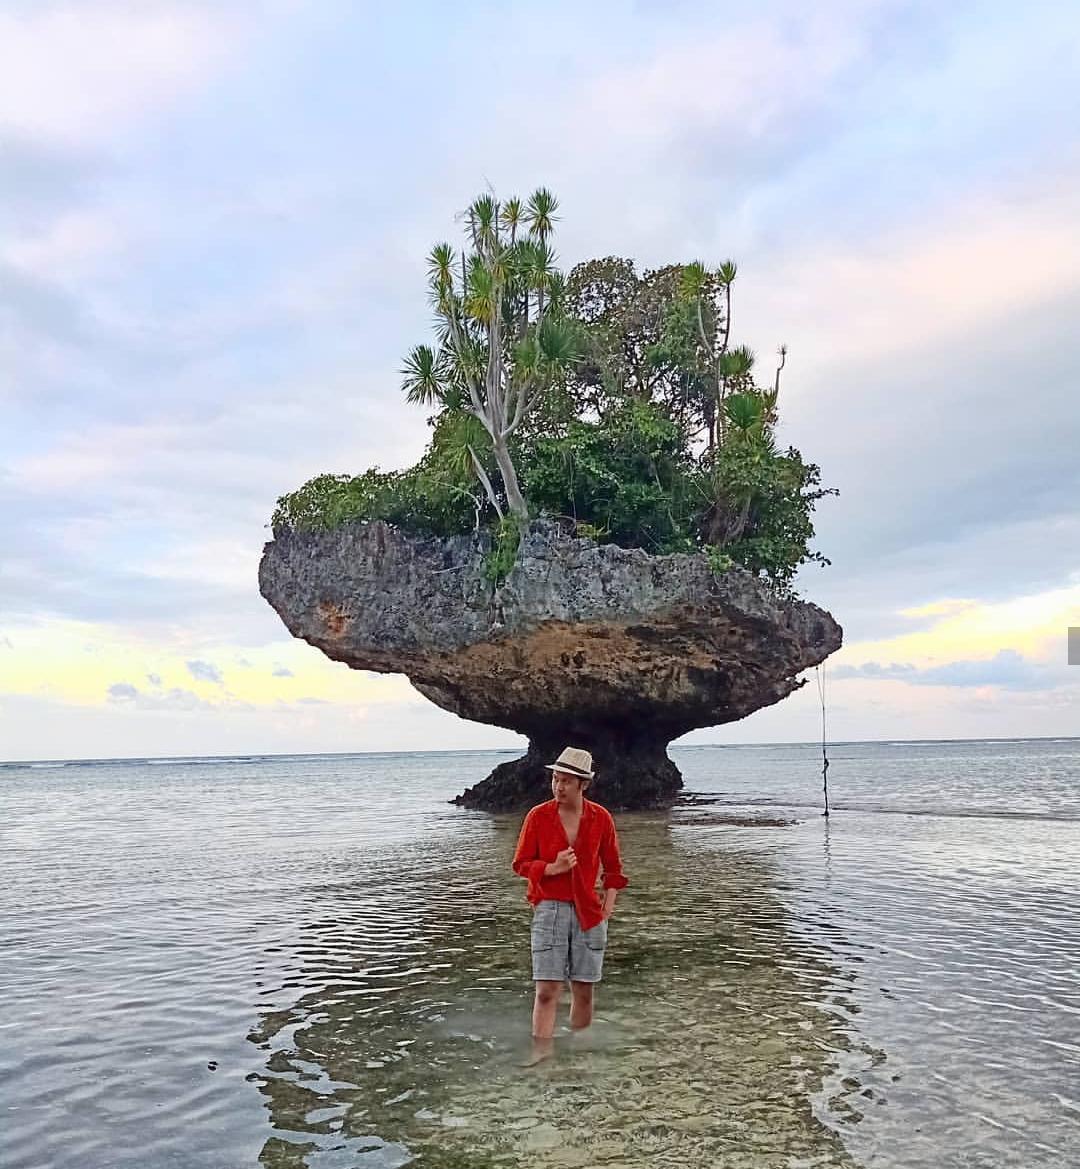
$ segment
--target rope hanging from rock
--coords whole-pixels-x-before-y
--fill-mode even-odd
[[[824,815],[827,819],[830,816],[827,773],[829,765],[826,742],[826,714],[824,666],[815,666],[815,671],[822,713],[822,772],[824,799]]]

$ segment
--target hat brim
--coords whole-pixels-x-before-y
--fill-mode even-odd
[[[579,778],[590,779],[594,778],[594,772],[589,771],[585,771],[568,764],[550,764],[544,765],[547,770],[557,771],[574,776]]]

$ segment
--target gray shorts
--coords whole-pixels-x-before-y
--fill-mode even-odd
[[[543,899],[534,909],[531,931],[531,942],[533,973],[533,980],[563,981],[568,980],[592,983],[601,982],[604,953],[607,940],[607,921],[602,921],[590,930],[582,930],[573,903]]]

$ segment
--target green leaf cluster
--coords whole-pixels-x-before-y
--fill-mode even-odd
[[[481,501],[467,491],[420,469],[385,473],[374,468],[360,475],[324,474],[313,478],[296,491],[279,498],[271,524],[275,537],[290,531],[327,531],[351,522],[381,520],[413,534],[446,536],[468,532],[474,527]]]
[[[820,467],[804,462],[799,452],[791,447],[782,453],[759,446],[727,442],[720,447],[710,468],[704,474],[703,493],[708,501],[698,516],[697,525],[706,545],[729,561],[768,578],[782,591],[790,594],[792,580],[802,563],[830,564],[822,554],[809,548],[814,535],[812,516],[815,504],[821,498],[837,491],[820,488]]]
[[[781,346],[775,368],[761,385],[755,353],[732,338],[734,265],[673,264],[639,274],[632,261],[611,256],[577,265],[566,278],[556,269],[550,241],[558,202],[543,188],[526,202],[482,196],[466,211],[467,247],[459,252],[439,244],[429,256],[429,290],[440,328],[437,347],[419,346],[406,357],[402,371],[407,400],[433,408],[430,444],[418,465],[405,471],[319,476],[277,502],[273,531],[329,529],[352,521],[383,520],[409,532],[442,535],[487,529],[492,537],[484,568],[492,583],[502,582],[515,563],[523,525],[532,514],[564,518],[578,534],[658,554],[702,550],[717,574],[738,565],[765,578],[787,593],[801,564],[830,562],[812,547],[814,507],[832,489],[821,488],[821,470],[792,447],[780,450],[775,439],[786,350]]]
[[[644,401],[627,401],[597,421],[571,420],[560,435],[533,435],[519,448],[526,497],[539,511],[557,517],[567,517],[590,534],[629,547],[639,546],[658,554],[688,550],[694,546],[691,534],[693,503],[690,475],[693,465],[682,431],[658,404]]]
[[[493,528],[491,547],[485,558],[484,565],[485,575],[493,585],[498,586],[504,581],[514,567],[522,535],[522,524],[518,517],[510,514],[501,518]]]

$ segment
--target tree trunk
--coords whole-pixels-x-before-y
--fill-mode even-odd
[[[510,513],[523,520],[528,520],[528,508],[520,489],[515,467],[504,439],[493,437],[493,453],[502,477]]]

